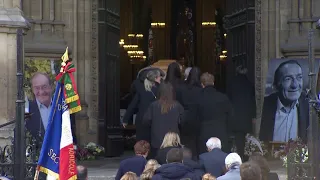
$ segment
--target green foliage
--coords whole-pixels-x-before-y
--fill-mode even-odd
[[[51,66],[51,61],[47,59],[41,58],[38,58],[34,59],[26,59],[25,62],[25,68],[24,75],[25,79],[24,80],[25,84],[24,85],[26,94],[31,101],[33,98],[33,94],[31,88],[31,84],[30,80],[34,73],[39,72],[45,73],[49,75],[52,81],[54,81],[56,75],[52,73]],[[58,61],[55,61],[54,63],[55,69],[56,71],[59,66],[60,68],[60,62]]]

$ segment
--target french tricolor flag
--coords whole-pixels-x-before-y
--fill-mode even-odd
[[[66,102],[64,94],[65,89],[63,84],[57,81],[54,97],[52,103],[51,110],[49,118],[49,123],[45,135],[38,163],[37,170],[34,180],[38,180],[39,172],[47,173],[47,179],[72,180],[77,180],[76,162],[76,158],[73,143],[73,138],[71,129],[70,114],[68,105]]]

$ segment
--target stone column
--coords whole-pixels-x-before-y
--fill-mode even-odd
[[[88,113],[88,102],[90,102],[90,82],[91,74],[90,70],[91,50],[91,43],[85,43],[91,40],[91,5],[91,1],[79,0],[77,6],[74,6],[74,11],[77,15],[76,19],[74,19],[78,22],[74,25],[77,31],[74,36],[74,52],[76,55],[77,75],[76,73],[77,81],[77,86],[81,105],[82,109],[76,116],[76,124],[77,136],[78,144],[85,144],[91,141],[96,142],[96,128],[94,125],[90,125]]]
[[[16,73],[17,69],[17,28],[27,28],[28,24],[24,17],[23,18],[22,11],[19,9],[20,5],[20,0],[2,0],[0,3],[0,65],[1,63],[0,70],[0,124],[2,124],[15,119],[15,105],[17,89]],[[13,136],[13,126],[0,129],[0,143],[4,143],[9,136]]]

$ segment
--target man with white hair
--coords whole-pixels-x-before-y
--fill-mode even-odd
[[[223,152],[221,149],[221,142],[219,138],[215,137],[211,137],[206,143],[207,151],[209,152],[204,153],[199,156],[199,161],[205,170],[206,173],[210,173],[212,175],[216,177],[222,176],[224,174],[225,160],[227,153]]]
[[[242,163],[241,157],[236,153],[229,153],[225,159],[225,166],[227,171],[225,175],[218,177],[217,180],[241,180],[240,171],[240,166]]]

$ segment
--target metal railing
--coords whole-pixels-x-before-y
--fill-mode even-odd
[[[0,146],[0,175],[12,179],[20,179],[16,176],[19,176],[21,172],[17,175],[17,171],[13,170],[17,165],[15,159],[16,159],[14,151],[19,151],[21,154],[23,153],[25,161],[18,165],[24,169],[21,169],[24,177],[23,179],[26,180],[30,179],[30,180],[34,178],[37,162],[39,157],[39,153],[41,149],[41,141],[40,141],[30,135],[32,134],[26,131],[25,138],[26,147],[25,145],[25,151],[23,149],[24,149],[21,145],[17,145],[15,136],[8,139],[12,142],[9,143],[11,144]],[[17,122],[14,120],[0,125],[0,128],[3,128],[13,124]],[[21,151],[24,151],[24,152],[21,153]]]

